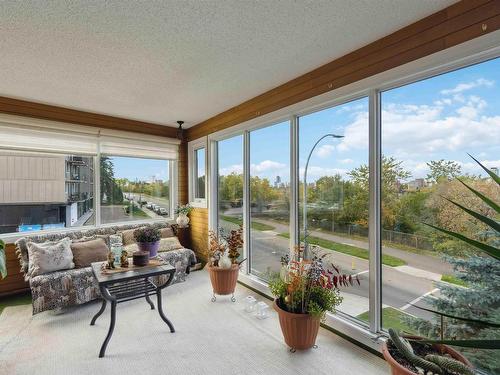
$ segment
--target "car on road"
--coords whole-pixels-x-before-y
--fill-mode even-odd
[[[146,208],[151,209],[152,209],[153,205],[153,203],[151,202],[147,202],[146,207]]]
[[[160,208],[158,213],[161,215],[168,215],[168,213],[167,209],[166,209],[162,207],[163,208]]]

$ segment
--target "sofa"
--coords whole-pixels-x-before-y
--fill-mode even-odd
[[[46,273],[32,277],[29,274],[28,242],[40,244],[49,241],[56,241],[68,237],[72,240],[78,240],[99,237],[108,239],[109,246],[109,236],[119,234],[128,230],[148,226],[152,226],[159,229],[172,228],[174,235],[176,231],[176,226],[165,223],[154,223],[152,224],[140,224],[124,225],[68,232],[33,235],[21,238],[16,241],[16,250],[25,279],[29,284],[32,296],[33,315],[45,311],[79,305],[91,301],[100,297],[99,289],[92,272],[92,267],[74,268]],[[181,248],[162,251],[157,255],[176,268],[172,284],[185,281],[191,266],[196,264],[195,254],[191,249]],[[136,246],[128,244],[125,248]]]

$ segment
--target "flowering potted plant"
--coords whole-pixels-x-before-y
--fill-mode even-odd
[[[350,275],[342,274],[338,268],[332,264],[332,270],[326,268],[322,262],[325,255],[308,260],[303,259],[303,250],[302,246],[296,246],[292,260],[288,254],[281,259],[282,268],[280,274],[272,277],[269,284],[270,291],[276,298],[274,302],[274,309],[278,312],[280,324],[285,342],[292,350],[301,349],[308,349],[314,346],[319,329],[320,321],[325,315],[327,311],[334,312],[336,307],[343,301],[339,291],[339,286],[352,286],[356,280],[359,286],[359,279]]]
[[[144,228],[139,228],[134,231],[134,237],[138,245],[138,248],[142,251],[149,252],[151,258],[156,258],[159,247],[160,242],[161,234],[159,229],[150,227]]]
[[[216,299],[215,295],[232,295],[231,300],[235,303],[234,292],[237,281],[240,266],[243,261],[238,260],[240,254],[239,252],[243,245],[243,229],[241,225],[237,230],[232,230],[227,234],[221,228],[219,235],[212,231],[209,234],[209,240],[210,261],[208,266],[213,292],[212,302],[215,302]]]
[[[186,228],[188,225],[190,220],[188,216],[187,216],[193,209],[192,205],[187,204],[186,205],[182,205],[177,207],[175,210],[175,214],[178,215],[176,219],[177,225],[181,228]]]

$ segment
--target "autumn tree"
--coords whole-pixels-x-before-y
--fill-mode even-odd
[[[430,170],[426,177],[427,181],[433,183],[437,183],[441,181],[449,181],[456,177],[461,175],[462,171],[460,164],[454,161],[440,159],[442,160],[432,161],[426,163]]]

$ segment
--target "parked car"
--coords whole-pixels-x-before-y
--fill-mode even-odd
[[[163,208],[160,208],[159,213],[161,215],[168,215],[168,213],[167,209]]]
[[[152,209],[153,205],[153,203],[151,202],[147,202],[146,207],[146,208],[151,209]]]

